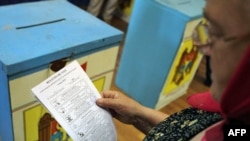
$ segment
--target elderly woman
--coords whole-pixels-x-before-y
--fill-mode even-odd
[[[199,24],[197,28],[201,27],[207,31],[208,35],[207,39],[201,41],[197,32],[194,32],[194,43],[200,51],[206,55],[210,56],[210,65],[212,70],[211,79],[212,77],[211,94],[212,98],[218,102],[220,107],[218,113],[204,109],[200,109],[191,107],[173,115],[167,115],[158,111],[145,107],[128,97],[118,92],[112,91],[106,91],[102,93],[103,98],[97,100],[96,102],[99,106],[111,109],[113,116],[122,122],[133,125],[146,134],[145,140],[199,140],[220,141],[224,140],[227,134],[226,127],[245,127],[246,125],[250,125],[250,94],[249,94],[250,80],[250,0],[206,0],[206,4],[204,8],[204,17],[207,21]],[[203,96],[196,96],[198,103],[200,98]]]

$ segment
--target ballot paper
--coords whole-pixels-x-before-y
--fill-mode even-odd
[[[100,107],[96,105],[96,99],[101,97],[99,93],[95,87],[90,79],[81,67],[77,61],[74,61],[65,67],[31,89],[32,92],[39,101],[44,105],[57,121],[66,131],[69,135],[74,141],[117,141],[117,136],[114,124],[111,115],[107,110]]]

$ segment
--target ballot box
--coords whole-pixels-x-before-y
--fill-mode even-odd
[[[142,0],[144,1],[136,0],[135,1],[126,36],[123,51],[115,82],[118,88],[119,88],[127,94],[144,105],[152,108],[159,109],[166,105],[177,98],[185,94],[194,76],[202,57],[202,56],[193,45],[192,38],[192,32],[197,24],[201,21],[203,8],[205,4],[205,0]]]
[[[70,140],[70,138],[60,125],[56,122],[52,115],[43,107],[31,93],[31,88],[41,82],[73,60],[77,60],[81,66],[87,73],[99,91],[110,89],[111,84],[117,58],[118,49],[123,36],[121,31],[105,23],[88,13],[64,0],[52,0],[44,1],[23,3],[12,5],[0,6],[0,75],[0,130],[0,141],[38,141]]]

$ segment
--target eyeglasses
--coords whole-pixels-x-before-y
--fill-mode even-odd
[[[193,45],[199,50],[201,54],[208,55],[210,54],[210,51],[211,47],[215,41],[221,40],[225,42],[227,42],[235,40],[242,40],[246,39],[250,37],[250,32],[246,33],[248,34],[243,34],[239,36],[229,36],[227,37],[222,34],[219,34],[215,32],[214,33],[212,29],[208,21],[204,19],[197,25],[194,31],[192,36],[193,40]]]

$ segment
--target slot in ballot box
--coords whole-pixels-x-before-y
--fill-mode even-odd
[[[0,7],[0,76],[0,114],[0,141],[31,141],[38,140],[42,141],[55,140],[70,140],[68,135],[56,121],[36,99],[31,93],[31,88],[38,84],[56,71],[63,67],[72,60],[77,60],[89,76],[99,91],[110,88],[117,58],[118,49],[123,36],[121,31],[107,24],[88,13],[66,1],[62,0],[45,1],[25,3],[3,6]]]
[[[144,105],[153,108],[159,109],[166,105],[177,98],[186,93],[190,83],[191,82],[200,62],[202,57],[192,43],[192,32],[197,24],[201,21],[202,15],[202,9],[205,4],[205,0],[135,0],[135,1],[124,44],[123,52],[119,66],[115,82],[118,88],[119,88],[127,94]]]

